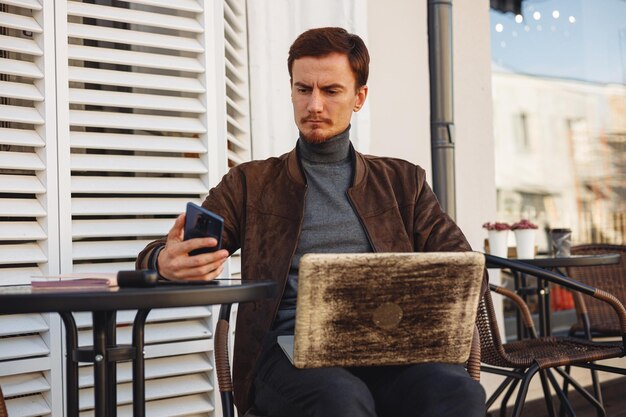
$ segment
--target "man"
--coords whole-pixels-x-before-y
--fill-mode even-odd
[[[420,168],[403,160],[362,155],[354,150],[349,139],[351,115],[361,109],[367,97],[369,54],[362,40],[340,28],[321,28],[307,31],[300,35],[290,48],[288,62],[295,122],[300,132],[296,148],[288,154],[262,161],[255,161],[232,168],[204,200],[204,207],[224,217],[223,250],[193,257],[186,254],[193,249],[217,244],[212,238],[183,241],[184,215],[179,216],[166,238],[152,243],[139,255],[136,266],[155,268],[166,279],[212,279],[218,277],[229,254],[242,248],[242,275],[244,279],[273,279],[279,284],[280,298],[241,304],[237,318],[234,360],[234,384],[235,402],[241,415],[252,406],[267,416],[395,416],[485,416],[484,392],[479,384],[471,379],[461,365],[437,364],[359,368],[295,369],[275,342],[278,334],[293,334],[299,260],[304,253],[446,251],[464,251],[471,250],[461,231],[442,210],[425,180],[425,172]]]

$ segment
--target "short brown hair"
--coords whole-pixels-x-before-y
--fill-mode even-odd
[[[356,80],[356,89],[366,85],[368,77],[370,57],[366,46],[362,39],[357,35],[348,33],[345,29],[337,27],[326,27],[307,30],[301,34],[293,43],[290,48],[288,58],[288,69],[291,80],[293,76],[292,73],[293,64],[296,59],[308,56],[318,57],[327,55],[335,52],[347,55],[348,59]]]

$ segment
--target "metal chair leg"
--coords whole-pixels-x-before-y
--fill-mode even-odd
[[[552,399],[552,395],[549,384],[546,374],[550,372],[545,370],[540,370],[539,373],[543,391],[544,395],[544,399],[546,403],[546,407],[548,412],[548,417],[556,417],[554,406]]]
[[[500,408],[500,417],[506,417],[506,411],[508,402],[510,398],[518,384],[519,384],[520,380],[514,380],[511,384],[505,395],[502,400]]]
[[[533,364],[526,372],[520,386],[515,404],[513,410],[512,417],[520,417],[522,412],[525,400],[530,382],[535,374],[539,371],[539,367],[537,364]]]
[[[586,399],[596,408],[599,417],[606,417],[606,412],[602,404],[576,381],[569,375],[562,370],[558,368],[554,368],[562,377],[569,380],[569,384]]]
[[[514,381],[514,377],[506,377],[504,380],[498,387],[486,402],[486,409],[489,409],[502,393],[507,387],[510,384]]]

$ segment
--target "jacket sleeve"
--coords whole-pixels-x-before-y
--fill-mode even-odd
[[[416,251],[425,252],[443,252],[470,251],[472,250],[467,240],[461,230],[456,224],[442,209],[434,193],[425,180],[425,171],[418,166],[416,171],[417,179],[417,193],[414,214],[414,243]]]

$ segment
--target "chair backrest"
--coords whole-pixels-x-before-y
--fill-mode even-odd
[[[626,303],[626,246],[606,244],[588,244],[575,246],[570,250],[573,255],[588,255],[612,253],[617,253],[621,255],[620,263],[613,265],[607,265],[584,267],[573,267],[568,269],[568,275],[576,280],[611,293],[619,299],[622,303]],[[620,326],[617,317],[610,306],[591,297],[582,295],[582,299],[587,311],[592,331],[608,335],[620,335]]]

